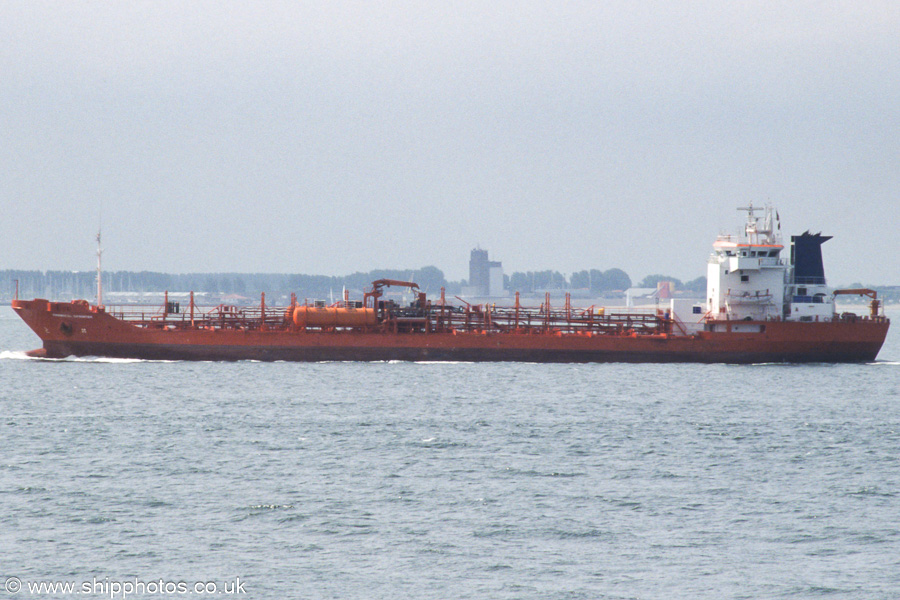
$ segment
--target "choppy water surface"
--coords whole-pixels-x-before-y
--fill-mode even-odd
[[[195,363],[79,359],[59,361],[25,359],[21,351],[40,344],[7,307],[0,312],[0,594],[5,578],[16,575],[24,584],[38,580],[218,582],[219,587],[239,576],[248,598],[891,598],[900,590],[900,317],[877,363],[865,365],[597,365],[341,363]]]

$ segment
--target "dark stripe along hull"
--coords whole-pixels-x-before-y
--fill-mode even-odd
[[[621,349],[599,350],[547,350],[542,348],[522,349],[382,347],[336,347],[212,346],[165,344],[68,343],[48,342],[42,356],[60,358],[71,356],[94,356],[164,360],[232,361],[243,360],[316,362],[325,361],[392,361],[547,362],[570,363],[599,362],[658,363],[675,362],[716,363],[739,363],[868,362],[875,360],[878,352],[865,344],[837,348],[827,351],[800,349],[791,351],[758,349],[745,350],[677,351],[667,349],[655,351]]]

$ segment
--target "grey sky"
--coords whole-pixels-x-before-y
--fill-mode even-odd
[[[93,239],[102,208],[106,268],[118,270],[293,272],[339,274],[379,267],[406,268],[435,264],[452,280],[467,276],[468,250],[479,244],[511,270],[624,268],[635,280],[656,271],[689,280],[703,274],[714,235],[740,226],[737,205],[775,203],[787,234],[810,229],[836,236],[824,248],[830,283],[900,283],[900,202],[900,2],[670,2],[25,2],[0,2],[0,124],[3,140],[0,150],[0,268],[92,269]]]

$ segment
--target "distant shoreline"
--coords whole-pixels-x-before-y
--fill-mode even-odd
[[[267,273],[203,273],[181,274],[140,271],[111,271],[103,273],[104,292],[110,303],[132,303],[142,299],[126,297],[132,295],[152,297],[168,291],[173,294],[193,292],[209,296],[213,299],[238,304],[258,304],[261,291],[274,303],[295,293],[298,298],[321,299],[340,298],[346,288],[353,297],[360,296],[376,279],[385,278],[415,281],[431,297],[438,297],[443,286],[448,297],[462,295],[467,281],[447,281],[439,268],[429,266],[418,269],[382,269],[341,276]],[[93,300],[96,296],[96,273],[91,271],[45,271],[8,269],[0,271],[0,301],[7,303],[15,297],[16,279],[19,283],[19,296],[23,298],[40,297],[57,300],[82,299]],[[535,288],[513,285],[507,280],[506,297],[498,296],[491,301],[502,302],[519,291],[523,298],[541,297],[549,292],[554,299],[568,292],[575,299],[620,299],[625,297],[625,289],[607,289],[580,287],[570,287],[570,280],[557,271],[547,271],[513,274],[516,284],[536,282]],[[888,304],[900,303],[900,286],[866,285],[878,292],[879,299]],[[694,288],[687,289],[675,278],[670,279],[676,282],[675,291],[677,297],[703,299],[704,291],[696,286],[700,279],[689,282]],[[856,298],[845,297],[841,302],[856,303]],[[856,283],[834,287],[863,287]],[[627,287],[642,287],[643,281]],[[553,284],[541,286],[542,280]],[[569,275],[574,282],[577,273]],[[657,275],[645,279],[666,277]]]

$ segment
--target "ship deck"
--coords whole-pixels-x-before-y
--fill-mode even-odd
[[[288,306],[267,306],[264,299],[256,306],[219,305],[203,307],[192,304],[186,307],[167,305],[131,305],[109,306],[99,309],[119,321],[140,329],[155,330],[284,331],[302,331],[380,333],[510,333],[532,335],[551,334],[633,335],[688,334],[686,327],[666,310],[655,308],[642,308],[612,311],[596,306],[575,308],[568,297],[562,307],[552,307],[548,296],[540,306],[530,307],[517,303],[511,307],[499,307],[493,304],[463,304],[459,305],[427,303],[402,307],[395,305],[380,305],[376,322],[362,325],[351,322],[344,323],[338,318],[332,323],[314,326],[298,325],[292,317],[296,308],[354,310],[364,309],[360,302],[341,301],[330,305],[293,303]]]

